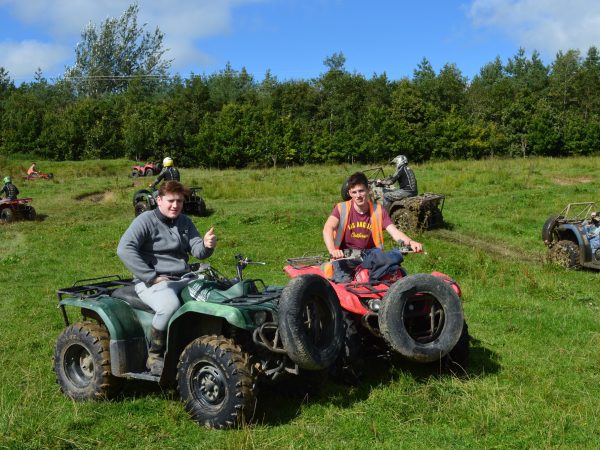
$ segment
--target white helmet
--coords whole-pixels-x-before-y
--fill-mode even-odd
[[[173,166],[173,159],[170,157],[165,157],[163,160],[163,166],[165,167],[169,167]]]
[[[393,158],[391,162],[395,164],[398,168],[408,163],[408,160],[406,156],[404,155],[399,155],[394,158]]]

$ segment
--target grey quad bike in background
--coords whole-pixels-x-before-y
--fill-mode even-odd
[[[549,216],[542,228],[542,240],[548,248],[548,260],[568,269],[578,269],[583,267],[593,269],[600,270],[600,251],[594,251],[590,243],[591,236],[589,232],[591,221],[592,213],[596,211],[596,206],[594,202],[581,202],[579,203],[569,203],[560,213]]]
[[[429,193],[423,193],[423,194],[398,200],[391,203],[387,208],[390,217],[396,226],[407,233],[420,232],[443,227],[444,223],[442,211],[444,206],[445,196],[439,194]],[[367,169],[363,171],[368,178],[371,200],[375,202],[383,203],[384,187],[378,184],[376,180],[386,178],[382,167]],[[341,198],[346,201],[350,199],[346,179],[341,188]]]
[[[74,400],[93,400],[115,397],[123,379],[143,380],[175,386],[193,420],[210,428],[232,427],[251,420],[259,386],[297,380],[299,384],[327,371],[334,363],[342,346],[344,332],[341,310],[334,291],[326,280],[316,275],[308,275],[292,279],[285,287],[265,285],[261,279],[243,279],[242,270],[249,264],[261,264],[237,254],[237,275],[229,280],[206,263],[194,267],[197,277],[181,291],[181,306],[169,321],[163,371],[160,376],[151,375],[146,367],[153,311],[136,296],[133,282],[116,276],[84,280],[57,291],[58,303],[66,327],[57,339],[54,355],[54,369],[61,391]],[[82,317],[73,322],[69,319],[66,309],[78,311]]]
[[[205,202],[201,195],[202,187],[194,187],[189,189],[189,195],[187,195],[184,201],[183,213],[194,215],[203,216],[207,214],[207,210]],[[142,189],[135,192],[133,198],[133,203],[135,216],[139,215],[143,212],[157,208],[155,193],[147,189]]]

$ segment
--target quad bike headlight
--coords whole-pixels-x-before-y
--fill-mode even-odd
[[[379,299],[370,299],[368,303],[369,309],[372,311],[377,312],[380,310],[381,304],[381,300]]]
[[[252,314],[252,318],[255,324],[255,325],[259,326],[266,322],[268,318],[268,316],[267,312],[263,310],[264,311],[257,311],[253,313]]]

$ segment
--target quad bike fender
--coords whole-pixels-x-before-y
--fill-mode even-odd
[[[84,301],[74,298],[65,298],[58,303],[60,307],[70,306],[86,311],[86,315],[93,317],[105,325],[108,330],[110,338],[110,351],[111,371],[114,376],[123,376],[129,372],[144,372],[147,346],[143,327],[130,306],[122,300],[107,296],[101,296],[91,301]]]
[[[169,328],[182,317],[187,316],[195,316],[199,315],[204,316],[201,320],[195,319],[197,323],[209,323],[211,318],[218,318],[218,323],[221,324],[223,319],[234,327],[246,330],[253,330],[256,326],[253,322],[250,316],[250,311],[245,309],[218,303],[212,303],[200,301],[189,301],[179,308],[175,314],[171,317]]]
[[[559,225],[556,230],[557,230],[558,240],[551,243],[554,244],[561,240],[568,240],[576,243],[580,250],[581,259],[581,263],[591,261],[593,257],[589,240],[581,224],[577,223],[565,223]]]
[[[91,301],[87,301],[75,298],[64,298],[59,303],[59,307],[71,306],[83,310],[92,311],[96,313],[97,317],[108,329],[111,340],[123,340],[141,337],[144,338],[144,331],[140,322],[130,306],[123,300],[104,295],[98,297]]]
[[[430,273],[432,275],[440,278],[444,281],[449,284],[458,296],[460,299],[462,296],[462,292],[460,287],[456,281],[449,276],[441,272],[434,271]]]

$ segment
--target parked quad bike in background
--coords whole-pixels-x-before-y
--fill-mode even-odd
[[[36,174],[28,175],[27,175],[22,178],[26,180],[30,180],[43,179],[50,180],[54,178],[53,173],[51,173],[37,172]]]
[[[159,165],[152,163],[147,163],[143,165],[133,165],[132,168],[131,176],[134,177],[152,176],[160,172]]]
[[[465,374],[468,363],[470,340],[461,302],[461,291],[459,285],[450,277],[440,272],[409,275],[401,266],[390,275],[385,275],[379,280],[369,281],[369,270],[359,265],[355,271],[354,279],[346,284],[327,280],[334,290],[343,311],[346,329],[344,346],[334,369],[344,377],[343,371],[355,375],[359,373],[365,357],[390,350],[409,360],[421,363],[437,362],[439,367],[458,375]],[[291,277],[301,277],[310,274],[325,278],[324,264],[328,264],[327,259],[321,256],[290,258],[284,270]],[[400,249],[404,255],[411,252],[410,247],[404,247]]]
[[[183,213],[193,215],[204,216],[207,212],[205,201],[200,195],[202,188],[200,187],[194,187],[189,189],[189,193],[184,200]],[[135,192],[133,198],[133,203],[135,216],[137,216],[143,212],[157,208],[156,198],[150,190],[142,189]]]
[[[261,279],[244,279],[241,272],[252,261],[237,254],[237,275],[233,279],[226,278],[208,264],[197,264],[194,268],[197,279],[191,281],[180,293],[182,305],[171,318],[168,326],[163,370],[160,376],[154,376],[146,368],[153,310],[140,300],[135,291],[133,282],[116,276],[84,280],[57,291],[59,305],[66,327],[57,339],[54,356],[54,369],[61,392],[75,400],[96,400],[116,396],[122,379],[136,379],[177,386],[179,394],[193,420],[210,428],[234,427],[252,418],[258,386],[296,380],[302,389],[311,375],[324,373],[337,359],[343,340],[342,312],[333,290],[324,278],[310,274],[302,275],[290,281],[287,286],[267,286]],[[82,317],[73,324],[67,314],[67,308],[78,310]]]
[[[35,220],[37,216],[35,208],[30,205],[32,198],[20,198],[22,199],[10,200],[0,200],[0,223],[9,223],[18,219]]]
[[[591,224],[591,213],[597,210],[594,202],[582,202],[580,203],[569,203],[560,213],[549,216],[542,228],[542,240],[548,248],[548,260],[563,267],[570,269],[578,269],[583,267],[600,270],[600,250],[594,251],[591,246],[587,229]]]
[[[388,212],[392,220],[398,228],[408,233],[419,232],[443,227],[444,224],[442,211],[444,206],[445,196],[439,194],[429,193],[424,194],[395,201],[389,205]],[[379,168],[368,169],[364,171],[369,180],[369,187],[371,194],[371,201],[376,202],[383,203],[383,199],[384,187],[377,184],[377,179],[384,179],[385,175],[383,169]],[[347,181],[342,184],[341,195],[342,199],[346,201],[350,199],[348,192]]]

